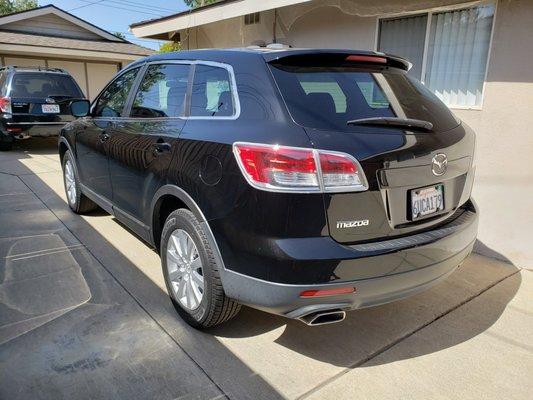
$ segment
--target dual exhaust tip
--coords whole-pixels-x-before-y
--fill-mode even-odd
[[[308,314],[303,316],[298,319],[309,326],[316,326],[336,323],[344,320],[346,316],[346,312],[342,310],[336,309],[335,310],[319,311]]]

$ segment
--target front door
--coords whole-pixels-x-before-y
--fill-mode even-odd
[[[129,108],[128,118],[115,121],[115,125],[108,144],[111,183],[113,187],[113,202],[115,213],[121,220],[135,230],[147,230],[150,219],[151,202],[156,191],[166,183],[167,171],[178,142],[178,137],[184,125],[183,113],[190,67],[186,64],[155,64],[148,66]]]
[[[82,127],[77,133],[76,139],[77,165],[80,178],[83,185],[110,202],[112,198],[112,188],[109,174],[108,155],[108,140],[112,136],[116,121],[122,118],[128,95],[140,68],[136,68],[123,73],[107,86],[98,98],[94,105],[90,116],[84,118]]]

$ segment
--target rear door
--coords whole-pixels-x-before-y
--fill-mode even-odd
[[[177,144],[177,140],[185,122],[184,109],[190,71],[190,65],[185,63],[160,63],[147,66],[128,108],[128,117],[114,122],[114,128],[108,143],[111,183],[113,187],[113,202],[116,215],[136,230],[139,226],[147,231],[150,218],[151,202],[157,189],[164,184],[168,168]]]
[[[11,80],[9,96],[11,100],[14,123],[40,123],[44,125],[49,124],[67,122],[73,120],[69,106],[70,101],[74,98],[84,98],[83,94],[78,86],[70,75],[64,73],[44,71],[16,71]]]
[[[402,69],[371,63],[348,62],[349,57],[344,56],[339,60],[329,59],[327,65],[321,64],[321,58],[307,58],[304,63],[294,59],[289,63],[277,62],[270,67],[294,121],[303,126],[316,148],[345,152],[354,156],[361,162],[369,184],[369,191],[355,193],[325,193],[324,198],[330,234],[336,240],[346,244],[405,234],[437,224],[451,214],[469,198],[473,176],[470,172],[474,142],[473,133],[456,119],[448,108],[419,82],[411,77]],[[433,125],[431,132],[396,126],[349,124],[348,121],[382,117],[425,120]],[[447,158],[447,171],[432,173],[433,158],[443,156]]]

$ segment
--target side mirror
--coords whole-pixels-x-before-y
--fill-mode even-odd
[[[89,101],[84,99],[79,99],[81,100],[75,100],[70,103],[70,108],[71,114],[75,117],[84,117],[88,115],[89,113],[90,107],[90,103]]]

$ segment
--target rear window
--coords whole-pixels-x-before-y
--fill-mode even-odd
[[[431,122],[437,131],[449,130],[458,125],[458,121],[450,110],[432,93],[424,85],[401,70],[385,68],[373,70],[350,67],[319,67],[271,65],[271,70],[289,110],[296,123],[306,127],[325,130],[353,131],[368,130],[383,131],[384,127],[357,126],[345,124],[350,120],[377,117],[394,117],[420,119]]]
[[[32,72],[17,72],[12,79],[10,96],[16,98],[16,97],[25,98],[68,97],[74,97],[72,98],[84,97],[77,86],[72,77],[62,74]]]

